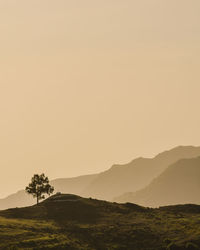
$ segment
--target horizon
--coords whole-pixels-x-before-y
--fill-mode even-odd
[[[27,1],[1,0],[0,5],[0,30],[1,34],[0,49],[0,108],[1,112],[0,147],[0,164],[2,171],[0,179],[0,199],[23,188],[29,183],[33,174],[44,172],[50,179],[63,178],[97,173],[107,170],[114,164],[123,164],[139,157],[152,157],[156,154],[180,145],[200,145],[199,129],[200,125],[199,109],[200,77],[199,73],[200,39],[200,2],[196,0],[190,2],[186,0],[162,1],[157,0],[125,1],[104,0],[100,2],[92,0],[78,1],[33,0]]]
[[[152,157],[142,157],[144,156],[137,157],[129,161],[122,163],[116,163],[112,165],[106,169],[99,172],[91,173],[87,174],[83,174],[75,176],[65,177],[59,177],[52,179],[48,180],[51,182],[51,181],[55,181],[61,179],[72,178],[77,178],[83,176],[92,175],[97,174],[97,175],[112,168],[112,166],[117,165],[121,165],[123,166],[127,164],[130,164],[131,162],[140,158],[145,159],[153,159],[160,155],[161,154],[171,151],[176,149],[186,147],[184,148],[189,147],[196,148],[200,148],[200,146],[196,145],[178,145],[178,146],[168,149],[162,151],[156,154],[152,155]],[[22,191],[26,189],[24,188],[22,188],[22,189],[14,191],[15,192],[5,195],[7,196],[1,197],[0,196],[0,200],[16,194],[17,193]],[[200,156],[196,156],[193,158],[199,158]],[[29,181],[30,183],[32,176]],[[39,174],[43,174],[41,173],[36,173]],[[189,159],[191,159],[190,157]],[[45,172],[44,174],[46,174]],[[54,194],[55,196],[55,193]]]

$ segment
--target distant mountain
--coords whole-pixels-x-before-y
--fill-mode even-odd
[[[0,210],[6,209],[9,208],[21,207],[26,206],[33,205],[35,203],[34,199],[23,190],[21,190],[17,192],[6,197],[7,198],[0,199]]]
[[[98,175],[99,174],[94,174],[90,175],[85,175],[77,177],[69,178],[62,178],[53,180],[50,182],[53,187],[54,185],[55,191],[55,192],[68,193],[70,193],[78,195],[82,195],[83,191],[91,182],[95,180]]]
[[[151,207],[155,207],[169,205],[182,204],[189,203],[200,204],[200,157],[196,158],[190,159],[184,159],[180,160],[166,169],[160,176],[155,179],[144,189],[134,193],[127,193],[114,199],[115,201],[124,203],[125,202],[132,202],[137,204]]]
[[[90,185],[86,188],[82,194],[87,197],[92,197],[100,199],[111,200],[115,197],[120,195],[126,192],[134,192],[143,188],[149,184],[155,178],[160,174],[170,165],[183,158],[191,158],[195,157],[200,156],[200,147],[186,146],[180,146],[170,150],[162,153],[151,159],[147,158],[140,158],[136,159],[129,163],[125,165],[115,165],[108,170],[104,172],[99,174]]]
[[[92,175],[88,175],[71,178],[65,178],[52,180],[50,183],[54,186],[55,192],[59,192],[66,193],[66,192],[73,193],[79,195],[81,195],[83,189],[87,187],[96,177],[98,175],[94,174]],[[21,207],[33,205],[36,201],[32,198],[32,196],[27,194],[24,190],[21,190],[3,199],[0,199],[0,210],[16,207]]]

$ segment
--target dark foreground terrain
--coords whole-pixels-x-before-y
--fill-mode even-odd
[[[200,249],[200,206],[194,205],[184,205],[164,207],[157,209],[144,208],[133,204],[122,204],[112,203],[91,199],[82,198],[74,195],[54,195],[37,206],[10,209],[0,212],[0,249],[98,249],[102,250],[107,249],[114,249],[135,250],[146,249],[150,250],[165,249]]]

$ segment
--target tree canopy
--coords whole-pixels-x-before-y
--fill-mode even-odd
[[[35,199],[36,197],[38,205],[39,201],[45,198],[45,194],[50,195],[52,192],[53,194],[54,189],[49,183],[49,179],[43,174],[40,175],[36,174],[32,177],[31,182],[25,189],[28,194],[32,194]]]

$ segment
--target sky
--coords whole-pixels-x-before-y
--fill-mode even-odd
[[[1,170],[0,181],[0,198],[25,187],[29,182],[33,174],[43,172],[51,179],[76,176],[104,171],[116,163],[126,163],[139,156],[152,157],[162,151],[181,145],[200,145],[200,100],[199,96],[200,90],[200,0],[192,0],[66,0],[0,0],[0,166]]]

